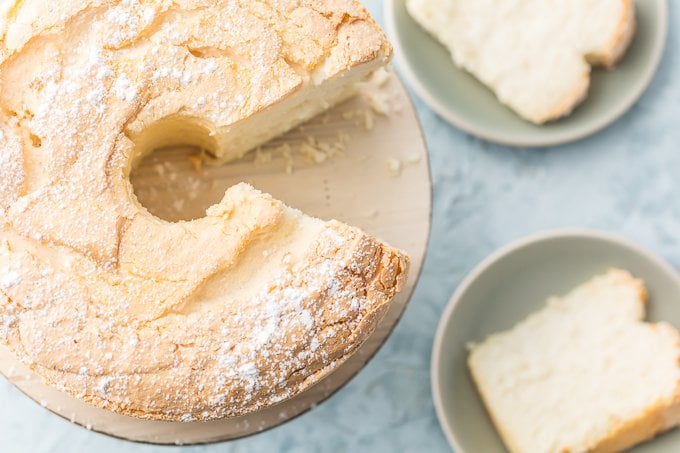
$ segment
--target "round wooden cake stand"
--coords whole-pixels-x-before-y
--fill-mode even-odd
[[[245,436],[274,427],[304,413],[332,395],[361,370],[387,339],[401,316],[418,280],[427,246],[431,221],[431,183],[427,150],[415,111],[402,84],[393,74],[378,88],[370,88],[372,96],[360,96],[341,105],[241,160],[221,167],[199,166],[195,150],[179,149],[161,151],[144,160],[133,176],[133,183],[139,199],[152,213],[167,220],[203,217],[206,207],[221,200],[226,188],[242,180],[311,215],[324,219],[334,218],[358,227],[411,254],[411,270],[407,286],[397,297],[375,332],[354,355],[328,377],[300,395],[269,408],[241,417],[209,422],[174,423],[142,420],[116,414],[96,408],[42,384],[41,379],[16,360],[13,353],[0,346],[0,371],[20,390],[47,409],[79,425],[108,435],[133,441],[161,444],[191,444],[217,442]],[[382,111],[389,107],[387,115],[378,114],[369,104]]]

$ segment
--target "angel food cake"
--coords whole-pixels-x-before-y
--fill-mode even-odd
[[[408,257],[359,230],[335,221],[326,222],[309,217],[244,184],[236,185],[200,219],[172,224],[154,217],[138,203],[128,177],[140,157],[162,146],[185,144],[200,146],[226,162],[353,94],[354,84],[388,61],[392,51],[380,29],[357,1],[309,1],[107,0],[6,1],[0,19],[0,340],[50,385],[101,408],[143,418],[174,421],[209,420],[246,414],[299,394],[330,373],[362,345],[406,281]]]
[[[612,269],[578,286],[563,297],[552,297],[544,307],[509,330],[492,335],[479,344],[472,345],[468,363],[472,376],[495,425],[509,450],[514,453],[615,452],[622,451],[680,425],[680,334],[670,323],[644,323],[648,294],[643,282],[624,270]]]
[[[591,66],[611,68],[623,55],[631,42],[636,28],[634,0],[406,0],[407,11],[419,24],[447,47],[456,65],[468,71],[492,90],[499,100],[527,120],[540,124],[568,115],[586,96],[589,89]]]

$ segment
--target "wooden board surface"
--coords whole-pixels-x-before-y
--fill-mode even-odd
[[[244,181],[311,215],[326,219],[334,218],[359,227],[410,253],[412,265],[407,287],[397,297],[376,331],[355,354],[328,377],[300,395],[277,405],[246,416],[211,422],[172,423],[141,420],[98,409],[42,384],[40,379],[23,365],[5,347],[0,347],[0,372],[28,396],[49,410],[81,426],[113,436],[135,441],[165,444],[187,444],[215,442],[246,436],[278,425],[305,412],[330,396],[357,374],[388,338],[410,298],[421,270],[429,236],[431,219],[431,184],[427,151],[417,118],[404,87],[396,77],[391,75],[364,89],[367,93],[341,105],[240,160],[227,165],[195,167],[198,150],[182,149],[160,151],[142,161],[132,178],[138,198],[152,213],[167,220],[175,220],[202,217],[207,207],[219,201],[229,186]]]

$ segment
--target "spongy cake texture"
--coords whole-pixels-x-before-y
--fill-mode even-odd
[[[680,424],[680,336],[675,328],[665,323],[643,323],[647,294],[643,283],[622,270],[611,270],[576,288],[564,297],[550,299],[546,307],[532,315],[510,330],[493,335],[471,349],[469,367],[486,406],[507,447],[514,453],[613,452],[625,449]]]
[[[353,82],[388,62],[391,50],[380,29],[357,1],[60,0],[7,1],[0,17],[0,340],[50,384],[96,406],[123,414],[162,420],[207,420],[246,414],[299,394],[330,373],[364,343],[405,281],[409,258],[366,234],[336,221],[324,222],[303,215],[245,184],[234,186],[202,219],[171,224],[151,216],[137,201],[129,181],[130,170],[140,156],[159,146],[186,142],[206,148],[226,161],[351,94]]]
[[[556,119],[569,113],[586,96],[590,82],[591,65],[612,67],[623,54],[631,41],[635,28],[634,0],[407,0],[408,11],[416,20],[448,48],[456,65],[466,69],[495,92],[498,99],[529,121],[540,123]]]

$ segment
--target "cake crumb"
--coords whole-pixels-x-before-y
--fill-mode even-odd
[[[418,154],[411,154],[404,159],[406,163],[411,165],[415,165],[421,162],[422,160],[422,156]]]
[[[400,176],[402,174],[403,168],[403,164],[401,160],[394,158],[388,158],[387,161],[388,169],[391,176],[396,177]]]
[[[199,176],[203,176],[204,172],[203,171],[203,163],[204,161],[202,152],[199,154],[192,154],[187,157],[195,173]]]

